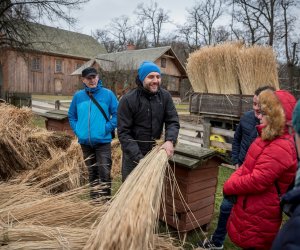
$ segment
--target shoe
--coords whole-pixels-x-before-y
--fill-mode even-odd
[[[224,249],[224,246],[222,245],[215,245],[215,244],[212,239],[212,234],[210,238],[211,239],[205,238],[203,242],[199,242],[198,245],[198,246],[204,249],[213,250],[220,250]]]

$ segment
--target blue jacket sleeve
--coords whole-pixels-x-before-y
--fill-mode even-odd
[[[109,107],[109,113],[110,118],[109,122],[106,123],[106,131],[111,132],[117,127],[117,117],[118,101],[114,93],[112,91],[111,93],[111,99]]]
[[[77,111],[76,96],[75,94],[70,105],[68,113],[68,117],[70,125],[74,133],[76,134],[76,125],[78,120]]]

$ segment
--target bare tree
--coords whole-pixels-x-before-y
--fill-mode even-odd
[[[0,5],[0,47],[7,46],[14,46],[20,48],[25,48],[30,45],[27,38],[33,31],[29,22],[36,23],[42,20],[48,20],[53,21],[61,20],[71,24],[75,24],[75,19],[67,14],[68,9],[72,9],[79,8],[81,4],[90,1],[88,0],[36,0],[32,1],[26,0],[1,0]]]
[[[223,0],[209,0],[196,3],[193,7],[187,10],[187,22],[183,25],[178,27],[178,33],[188,45],[190,52],[198,48],[203,45],[209,45],[218,42],[223,41],[228,39],[229,33],[225,31],[224,27],[216,27],[216,22],[223,14],[222,8],[223,4]]]
[[[153,37],[153,45],[154,47],[159,46],[162,30],[163,24],[171,22],[169,17],[168,12],[166,12],[161,8],[159,8],[157,2],[150,1],[152,2],[147,6],[142,3],[138,5],[135,11],[136,15],[137,15],[140,22],[145,22],[148,24],[150,33]]]
[[[223,12],[222,10],[223,2],[222,0],[207,0],[205,1],[200,3],[198,7],[197,8],[199,9],[197,13],[198,15],[198,20],[200,23],[202,27],[202,31],[200,32],[204,41],[205,44],[208,45],[212,44],[214,42],[213,39],[213,31],[216,21],[222,16]]]
[[[281,13],[280,4],[280,0],[232,0],[232,5],[233,3],[235,7],[235,11],[233,14],[233,18],[250,32],[250,42],[253,44],[258,42],[262,43],[266,43],[271,46],[273,46],[275,40],[277,39],[276,34],[280,34],[282,30],[282,26],[279,21]]]
[[[292,88],[294,91],[297,87],[294,83],[294,69],[298,62],[298,57],[297,59],[296,51],[298,43],[296,42],[290,42],[290,37],[291,39],[290,33],[293,31],[294,25],[296,18],[293,16],[289,14],[289,9],[293,8],[296,6],[296,2],[293,0],[280,0],[280,4],[282,8],[283,12],[283,18],[284,32],[283,34],[285,51],[287,70],[289,80],[289,84]]]

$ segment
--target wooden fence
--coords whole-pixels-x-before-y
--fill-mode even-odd
[[[72,100],[49,100],[33,98],[31,103],[32,111],[37,114],[44,114],[49,111],[52,110],[61,110],[68,111],[71,101]]]

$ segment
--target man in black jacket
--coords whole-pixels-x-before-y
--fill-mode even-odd
[[[160,68],[152,62],[148,61],[144,61],[140,66],[138,70],[138,75],[136,81],[138,87],[130,91],[121,98],[118,109],[118,135],[121,145],[123,153],[122,164],[122,181],[124,181],[142,158],[152,149],[155,144],[155,140],[160,139],[164,126],[165,132],[164,144],[161,147],[166,150],[168,156],[173,155],[174,150],[174,146],[177,140],[179,129],[180,128],[178,115],[171,97],[170,93],[166,90],[160,87],[161,79]]]

